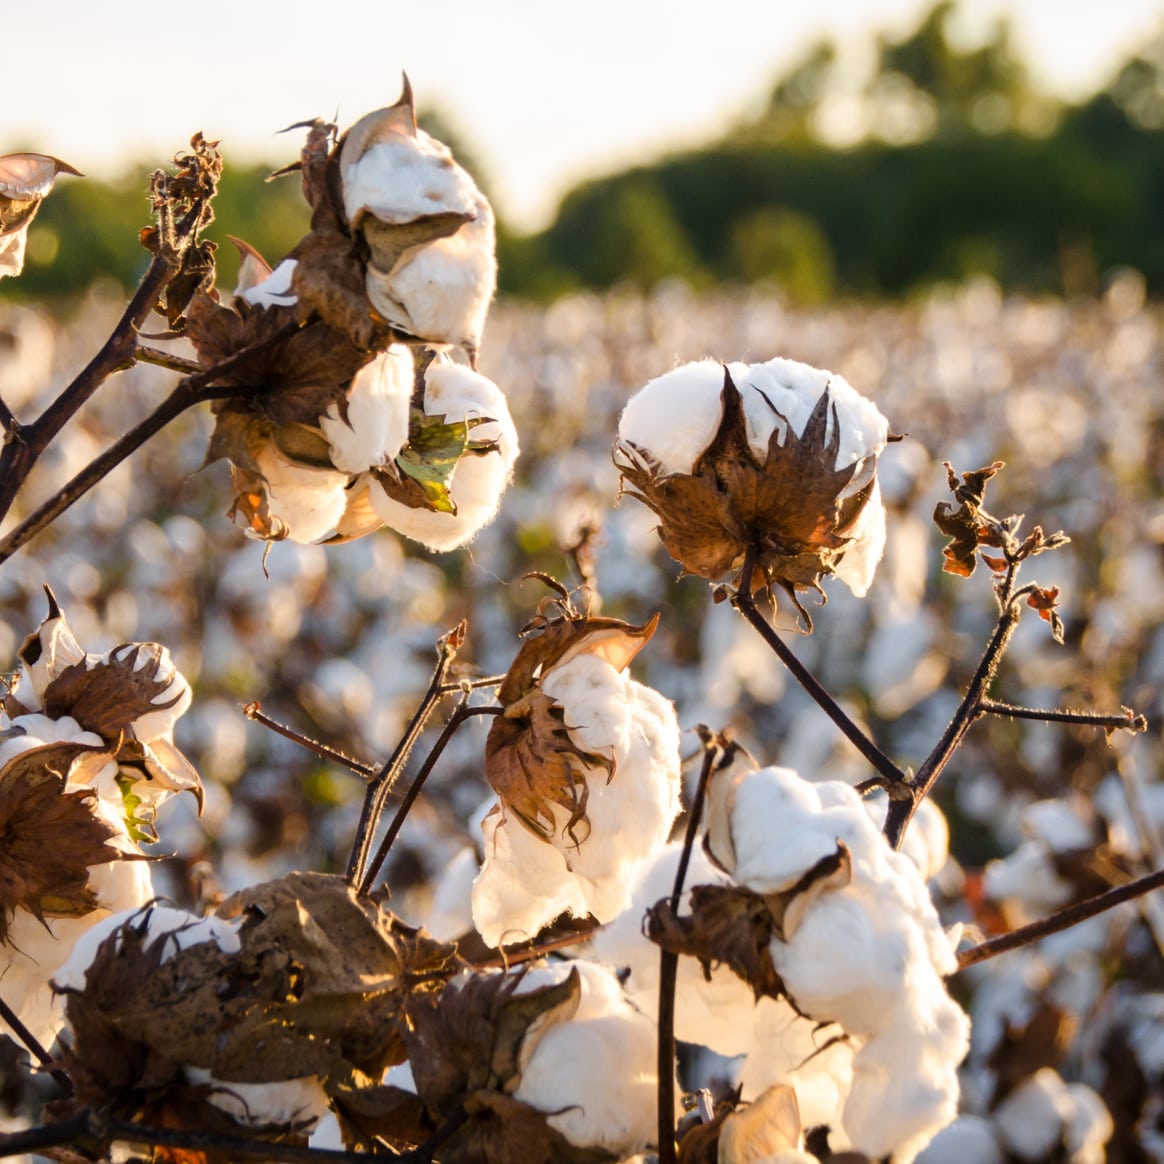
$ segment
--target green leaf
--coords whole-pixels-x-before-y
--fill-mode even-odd
[[[464,454],[478,455],[495,450],[497,440],[473,440],[469,434],[479,425],[493,423],[493,417],[472,417],[448,423],[444,415],[429,415],[414,406],[410,413],[409,439],[395,459],[396,466],[400,472],[415,481],[423,493],[429,508],[454,515],[458,511],[450,493],[452,478],[457,465]]]

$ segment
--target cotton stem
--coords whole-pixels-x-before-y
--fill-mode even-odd
[[[287,338],[301,328],[298,323],[290,323],[272,335],[243,349],[213,367],[181,381],[153,412],[85,467],[42,506],[0,540],[0,564],[45,528],[116,467],[184,411],[199,404],[213,400],[247,395],[248,389],[216,385],[214,381],[253,355]],[[13,497],[20,482],[3,477],[3,453],[10,445],[0,452],[0,504],[9,485],[13,485]],[[22,429],[22,440],[32,430]]]
[[[426,692],[408,724],[392,755],[369,783],[346,873],[346,880],[353,886],[361,887],[369,883],[374,873],[368,874],[368,859],[373,839],[389,795],[421,733],[443,695],[446,676],[465,637],[466,624],[463,620],[456,628],[440,638],[438,645],[438,660]]]
[[[376,769],[357,760],[334,748],[314,740],[275,720],[263,713],[259,701],[253,701],[244,705],[242,709],[245,718],[259,723],[273,732],[298,744],[302,747],[323,758],[334,761],[367,780],[376,775]]]
[[[365,893],[369,891],[423,786],[444,749],[453,735],[467,719],[480,715],[498,715],[503,710],[499,707],[469,707],[462,705],[456,709],[445,726],[402,800],[366,872],[358,882],[360,892]]]
[[[1127,901],[1135,899],[1164,886],[1164,868],[1143,877],[1060,910],[1044,918],[974,946],[958,955],[959,969],[990,959],[1003,953],[1029,945],[1047,936],[1067,929]]]
[[[73,1082],[66,1072],[53,1066],[53,1059],[15,1012],[0,997],[0,1018],[12,1031],[38,1063],[41,1068],[46,1070],[66,1095],[73,1095]]]
[[[750,549],[746,556],[733,604],[760,635],[798,682],[845,736],[869,762],[884,781],[896,785],[908,785],[906,773],[877,747],[782,640],[756,605],[752,587],[755,570],[755,555]]]
[[[674,1108],[675,1104],[674,1078],[675,1066],[674,1011],[678,965],[678,954],[661,949],[657,1050],[658,1105],[657,1125],[659,1164],[676,1164]],[[731,746],[720,736],[701,726],[699,730],[704,749],[702,767],[689,812],[684,840],[670,901],[671,912],[677,916],[691,854],[700,825],[708,782],[717,759],[731,754]]]

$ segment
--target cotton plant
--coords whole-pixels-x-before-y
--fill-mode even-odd
[[[585,616],[563,601],[536,619],[497,693],[502,712],[495,717],[486,745],[485,776],[499,799],[482,821],[485,860],[471,892],[474,923],[487,944],[494,945],[530,938],[561,914],[611,921],[629,904],[633,875],[666,841],[679,808],[679,731],[673,707],[660,694],[630,678],[625,669],[654,632],[656,620],[639,628],[615,619]]]
[[[228,365],[217,381],[240,392],[219,401],[207,461],[229,461],[234,497],[229,516],[249,534],[267,541],[343,542],[389,526],[437,550],[449,550],[471,539],[495,515],[518,453],[518,439],[503,392],[475,369],[481,334],[495,285],[494,226],[489,204],[443,144],[418,128],[409,86],[395,105],[369,114],[340,137],[335,127],[313,122],[300,162],[305,197],[313,209],[311,232],[274,269],[245,242],[238,285],[227,303],[212,289],[198,288],[187,311],[187,331],[205,368]]]
[[[191,791],[201,800],[200,777],[172,741],[174,724],[190,705],[192,691],[163,646],[155,643],[124,643],[101,655],[85,652],[51,591],[47,617],[19,648],[20,674],[2,702],[0,717],[0,813],[4,843],[0,858],[0,961],[5,1001],[42,1045],[51,1045],[60,1023],[59,1009],[53,1007],[48,981],[82,936],[108,914],[139,905],[154,897],[149,862],[142,845],[156,840],[156,809],[177,791]]]
[[[810,783],[788,768],[758,767],[742,749],[736,749],[712,775],[707,794],[706,845],[710,856],[732,880],[730,886],[693,889],[691,914],[684,919],[661,903],[651,911],[647,932],[664,946],[709,959],[712,944],[731,951],[727,960],[757,991],[787,1008],[769,1018],[772,1040],[758,1040],[749,1051],[742,1078],[757,1087],[791,1085],[809,1121],[829,1126],[830,1144],[909,1162],[957,1113],[959,1090],[957,1069],[968,1048],[969,1021],[947,992],[945,980],[958,966],[949,939],[942,928],[917,864],[889,847],[854,788],[837,782]],[[776,1072],[765,1072],[766,1057],[778,1063]]]

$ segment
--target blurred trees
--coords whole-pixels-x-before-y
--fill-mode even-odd
[[[538,235],[522,235],[518,223],[499,223],[501,291],[544,300],[572,287],[607,287],[625,280],[646,287],[675,276],[696,285],[713,281],[773,281],[795,302],[813,304],[836,294],[902,295],[929,283],[985,272],[1009,289],[1088,292],[1105,269],[1125,264],[1143,271],[1153,292],[1164,293],[1164,36],[1140,49],[1101,92],[1079,106],[1063,106],[1035,90],[1001,20],[981,44],[965,46],[953,34],[953,0],[940,0],[902,40],[879,39],[872,75],[860,84],[845,76],[834,45],[817,43],[774,85],[763,113],[704,147],[581,185],[565,197],[554,223]],[[146,260],[135,236],[147,219],[146,168],[120,183],[62,181],[29,234],[29,264],[22,280],[0,282],[0,295],[40,299],[77,292],[102,276],[132,287]],[[276,261],[298,240],[308,221],[293,175],[257,197],[267,169],[227,165],[212,236],[225,245],[227,229]],[[232,246],[220,250],[220,283],[230,287],[237,266]]]

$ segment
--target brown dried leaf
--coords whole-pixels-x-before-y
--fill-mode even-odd
[[[108,660],[95,663],[79,662],[68,667],[49,683],[44,692],[44,713],[55,720],[71,715],[84,730],[95,733],[110,743],[119,741],[136,719],[149,712],[174,706],[182,696],[181,688],[169,699],[158,699],[175,685],[172,678],[158,679],[165,648],[155,643],[135,643],[115,648]]]
[[[876,461],[872,456],[838,470],[836,466],[840,435],[835,408],[826,385],[799,437],[773,405],[773,412],[785,423],[774,427],[763,463],[756,457],[749,444],[742,398],[725,367],[722,420],[715,437],[695,463],[690,474],[664,474],[645,450],[626,442],[617,445],[614,460],[624,478],[623,490],[647,504],[660,518],[659,535],[668,551],[688,572],[715,581],[738,569],[748,548],[754,549],[766,583],[779,584],[795,596],[795,590],[818,589],[821,576],[832,573],[844,552],[850,532],[873,492]]]
[[[562,982],[517,994],[523,974],[478,974],[462,984],[447,986],[433,1002],[413,996],[408,1002],[409,1028],[403,1033],[418,1093],[436,1118],[457,1108],[471,1093],[485,1091],[511,1091],[518,1084],[526,1035],[540,1038],[552,1024],[568,1019],[577,1010],[581,989],[578,973],[573,970]]]
[[[446,1143],[441,1152],[442,1164],[610,1164],[617,1156],[600,1148],[575,1146],[547,1123],[547,1115],[511,1096],[494,1091],[478,1091],[468,1095],[463,1103],[470,1120]]]
[[[327,1088],[332,1108],[338,1119],[345,1146],[349,1150],[374,1151],[386,1140],[396,1149],[409,1149],[422,1143],[436,1131],[436,1126],[430,1118],[424,1105],[416,1094],[393,1086],[373,1083],[363,1077],[340,1083],[331,1081]]]
[[[296,245],[290,257],[298,260],[291,285],[298,298],[299,317],[304,320],[316,312],[329,329],[341,335],[359,351],[385,350],[394,338],[391,329],[373,307],[366,294],[364,266],[356,244],[333,220],[325,219]]]
[[[1058,587],[1036,588],[1032,590],[1027,599],[1028,606],[1037,611],[1040,617],[1051,625],[1053,639],[1060,644],[1064,642],[1064,625],[1057,609],[1060,591]]]
[[[982,544],[1002,547],[1003,535],[998,522],[982,509],[987,482],[1004,467],[1004,462],[995,462],[978,470],[962,473],[960,482],[951,464],[944,461],[949,486],[959,504],[956,508],[947,502],[937,502],[932,519],[943,534],[952,540],[943,548],[943,571],[970,578],[976,566],[978,547]],[[988,558],[988,565],[997,573],[999,558]],[[1002,559],[1002,570],[1007,566]]]
[[[697,885],[691,888],[689,915],[677,915],[672,911],[668,900],[662,900],[648,910],[645,926],[646,936],[666,951],[696,957],[709,974],[712,966],[723,963],[751,986],[756,997],[785,998],[786,992],[768,954],[769,943],[777,933],[776,922],[764,898],[740,886]]]
[[[8,928],[17,907],[25,908],[43,922],[46,917],[80,917],[97,908],[97,898],[89,883],[90,867],[121,859],[121,853],[107,843],[116,831],[94,813],[97,794],[90,789],[65,792],[69,773],[80,758],[97,756],[102,764],[110,759],[109,754],[83,744],[57,743],[27,750],[10,760],[0,773],[0,944],[7,942]]]

